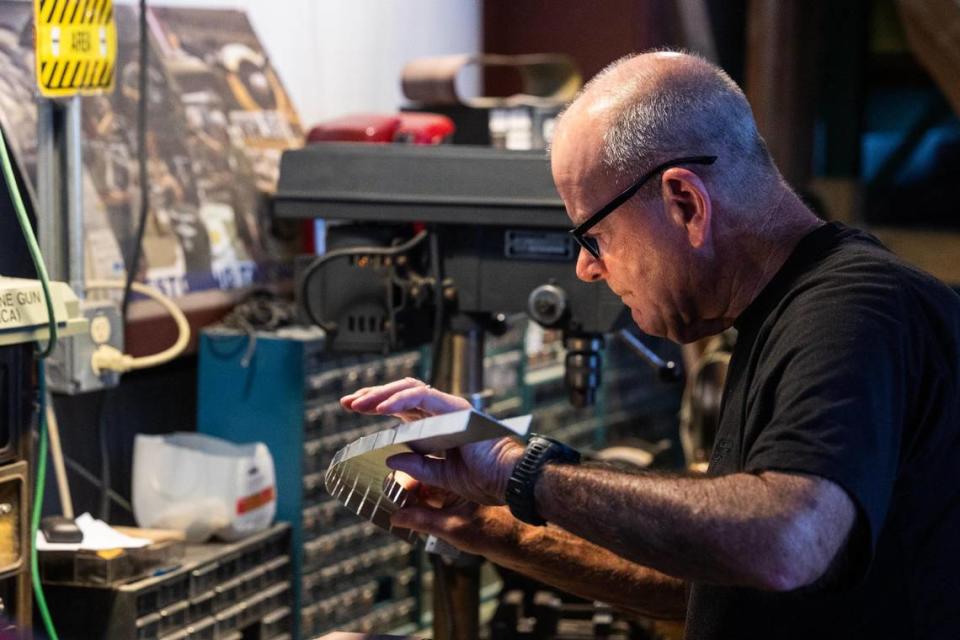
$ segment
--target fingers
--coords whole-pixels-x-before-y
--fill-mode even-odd
[[[345,409],[361,413],[380,415],[395,415],[406,421],[420,419],[429,416],[472,408],[466,399],[439,391],[414,378],[405,378],[385,385],[360,389],[340,399],[341,406]]]
[[[397,414],[421,408],[430,396],[431,389],[426,386],[409,388],[396,392],[374,406],[374,411],[378,413],[391,414]]]
[[[470,538],[473,527],[483,524],[476,517],[477,505],[472,503],[459,503],[454,506],[439,509],[422,506],[414,506],[406,507],[394,513],[391,518],[391,525],[409,529],[423,533],[435,535],[461,548],[472,546]]]
[[[395,512],[391,518],[391,525],[436,536],[464,551],[485,555],[490,551],[500,549],[514,554],[519,544],[518,527],[526,526],[515,520],[504,507],[480,507],[474,503],[462,502],[451,506],[439,509],[422,506],[410,506]]]
[[[358,389],[350,394],[344,396],[340,398],[340,403],[343,408],[349,410],[351,409],[351,405],[354,400],[363,395],[371,388],[366,387],[364,388]]]
[[[401,509],[393,514],[390,521],[392,526],[408,529],[422,533],[443,536],[446,532],[445,520],[450,519],[450,515],[441,510],[427,507],[418,507],[414,506]]]
[[[404,390],[414,388],[427,388],[423,382],[414,378],[405,378],[381,386],[364,388],[341,398],[340,403],[346,409],[362,413],[376,413],[375,408],[385,400],[397,393]]]
[[[393,470],[402,472],[414,478],[424,484],[450,491],[451,487],[447,483],[443,470],[444,460],[426,457],[415,453],[402,453],[389,457],[386,461],[387,466]]]
[[[427,386],[404,389],[384,400],[375,407],[376,413],[389,414],[398,414],[411,411],[419,411],[428,416],[446,413],[471,408],[470,404],[464,399],[437,390]]]
[[[414,480],[415,485],[408,490],[415,491],[416,502],[408,502],[408,506],[426,506],[439,509],[452,507],[467,502],[464,498],[457,494],[441,488],[425,484]]]

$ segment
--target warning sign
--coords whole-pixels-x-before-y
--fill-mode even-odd
[[[113,89],[117,42],[112,0],[34,0],[36,64],[37,81],[42,95],[49,97],[69,96],[79,92],[88,93]]]

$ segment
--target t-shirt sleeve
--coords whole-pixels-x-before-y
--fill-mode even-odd
[[[890,503],[897,470],[907,390],[905,334],[897,287],[882,280],[818,288],[799,295],[789,304],[797,306],[776,325],[765,345],[756,376],[761,382],[751,404],[766,414],[766,423],[746,454],[745,472],[775,471],[798,472],[826,478],[843,488],[857,506],[859,536],[850,540],[860,548],[847,549],[865,566],[869,562]]]

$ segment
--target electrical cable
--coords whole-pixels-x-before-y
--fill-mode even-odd
[[[248,345],[243,355],[240,360],[241,367],[245,369],[249,367],[256,350],[257,342],[257,337],[256,330],[250,322],[246,318],[240,317],[236,320],[237,325],[247,334],[248,340]]]
[[[111,469],[109,455],[109,440],[107,426],[105,406],[112,394],[109,390],[104,391],[99,410],[97,435],[101,467],[100,472],[100,496],[98,516],[103,522],[110,523],[110,504],[108,492],[111,485]]]
[[[443,289],[443,277],[439,249],[439,234],[434,230],[430,238],[430,254],[434,275],[434,299],[435,307],[431,359],[431,385],[436,386],[439,381],[440,368],[442,353],[444,331],[445,313]]]
[[[369,255],[380,256],[396,256],[414,249],[428,236],[428,232],[424,230],[419,232],[412,238],[406,242],[392,247],[360,246],[333,250],[317,257],[304,271],[301,279],[300,292],[304,310],[311,322],[330,333],[335,332],[335,325],[319,320],[313,310],[308,296],[309,290],[309,282],[316,272],[335,259],[344,257]]]
[[[113,389],[107,389],[103,391],[103,397],[99,406],[97,422],[97,429],[100,454],[100,479],[99,484],[100,490],[100,499],[99,518],[105,522],[109,522],[109,519],[105,517],[104,509],[105,495],[111,485],[109,458],[108,448],[104,447],[103,443],[107,441],[107,414],[106,409],[113,394]],[[110,511],[107,506],[106,511]]]
[[[38,556],[36,542],[42,507],[46,475],[47,457],[48,449],[46,425],[46,381],[44,360],[38,361],[39,412],[38,418],[39,426],[39,444],[36,465],[34,500],[31,516],[30,529],[30,560],[33,589],[37,606],[47,632],[51,640],[58,640],[58,636],[51,617],[42,587],[40,579]]]
[[[397,327],[394,294],[394,281],[398,279],[396,275],[396,265],[391,263],[388,273],[388,277],[383,281],[386,306],[386,317],[390,320],[385,324],[388,332],[387,341],[383,346],[384,355],[389,351],[391,347],[397,344]],[[401,295],[401,307],[406,305],[406,290],[402,285],[398,288]]]
[[[125,323],[128,316],[131,293],[141,259],[143,241],[150,203],[149,178],[146,144],[146,129],[148,114],[149,68],[146,10],[146,0],[139,1],[138,29],[139,34],[138,53],[138,87],[137,152],[140,193],[140,207],[136,235],[131,252],[127,255],[126,274],[121,304],[121,321]],[[107,433],[105,410],[110,394],[108,390],[101,404],[98,419],[98,436],[100,440],[101,458],[101,477],[100,516],[104,521],[108,521],[106,514],[109,510],[109,500],[106,492],[110,486],[110,474],[106,443]]]
[[[49,278],[42,256],[19,190],[7,150],[6,141],[0,126],[0,163],[23,235],[43,290],[48,317],[48,328],[49,334],[46,347],[41,350],[40,357],[45,358],[51,354],[56,345],[58,338],[58,327],[54,310]]]
[[[6,147],[6,143],[0,131],[0,152],[4,168],[4,173],[22,231],[41,282],[48,316],[49,337],[47,345],[40,354],[40,358],[46,358],[52,353],[58,339],[58,328],[49,287],[49,279],[37,241],[25,209],[16,181]],[[60,499],[64,516],[73,519],[73,507],[65,472],[60,445],[59,431],[51,398],[45,398],[46,409],[44,416],[46,427],[44,433],[48,435]]]
[[[44,360],[51,354],[58,340],[57,324],[54,312],[47,271],[34,233],[27,215],[7,151],[6,143],[0,126],[0,162],[18,220],[43,289],[48,316],[49,337],[45,348],[39,351],[38,371],[39,405],[38,411],[39,449],[37,457],[33,506],[30,521],[30,551],[31,581],[37,606],[46,630],[51,640],[59,640],[48,609],[45,597],[39,577],[39,567],[36,540],[40,519],[45,484],[47,459],[46,402],[46,384]]]
[[[168,362],[179,356],[188,346],[191,332],[188,320],[173,301],[151,286],[137,282],[109,281],[95,280],[86,282],[86,289],[124,289],[128,283],[132,290],[152,298],[163,306],[173,318],[178,328],[178,338],[172,346],[158,353],[149,356],[135,357],[128,355],[109,345],[101,345],[94,353],[91,360],[92,369],[97,375],[103,370],[122,372],[156,366]],[[99,516],[102,521],[109,522],[110,516],[110,494],[111,478],[109,456],[109,441],[106,416],[107,410],[113,391],[107,390],[101,403],[97,423],[100,460],[100,487]]]
[[[140,194],[140,205],[136,235],[126,268],[126,274],[121,305],[121,316],[124,323],[128,318],[131,292],[136,290],[134,281],[139,270],[146,224],[149,215],[150,199],[150,188],[147,146],[147,134],[149,79],[149,47],[147,25],[147,0],[139,0],[138,27],[139,36],[138,49],[138,105],[137,128],[137,152]],[[100,503],[101,517],[106,521],[105,515],[109,512],[109,501],[106,491],[110,485],[107,433],[105,406],[109,403],[106,396],[101,404],[98,426],[101,454],[101,475],[102,489]]]
[[[148,103],[147,96],[149,87],[148,76],[148,44],[146,10],[146,0],[140,0],[138,24],[139,36],[138,112],[137,125],[137,151],[140,189],[140,209],[136,236],[129,262],[126,266],[126,277],[121,308],[123,321],[127,320],[132,286],[139,268],[146,223],[149,213],[150,196],[149,191],[149,177],[147,163],[146,136],[147,111]]]
[[[189,323],[185,315],[172,300],[153,287],[140,282],[132,282],[132,290],[155,300],[173,317],[178,329],[178,336],[174,344],[162,351],[153,355],[135,357],[121,352],[115,348],[107,345],[102,345],[93,353],[92,364],[94,373],[99,374],[103,369],[122,372],[156,366],[167,363],[180,355],[188,346],[191,334]],[[86,283],[86,289],[119,289],[125,286],[123,281],[93,280]]]
[[[137,152],[140,193],[140,207],[136,234],[132,249],[127,255],[126,274],[121,305],[121,321],[125,323],[128,316],[131,293],[141,259],[143,239],[149,212],[150,197],[146,142],[146,127],[148,115],[149,68],[146,0],[139,1],[138,29],[139,34],[138,53],[138,87]],[[111,391],[107,391],[101,404],[97,423],[99,438],[101,442],[101,485],[103,489],[100,497],[101,519],[108,521],[104,512],[109,510],[109,502],[105,491],[109,489],[110,483],[109,462],[106,456],[107,449],[105,445],[107,427],[105,411]]]

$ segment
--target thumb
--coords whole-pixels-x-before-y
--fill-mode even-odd
[[[443,471],[444,460],[436,458],[427,457],[416,453],[402,453],[389,457],[386,461],[387,467],[407,474],[424,484],[450,491],[452,489],[445,480],[445,475]]]

